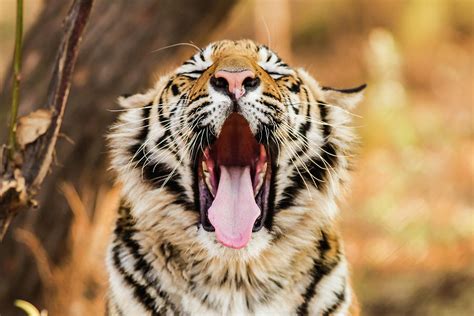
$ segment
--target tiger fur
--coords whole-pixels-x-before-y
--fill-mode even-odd
[[[173,72],[161,77],[153,88],[148,92],[118,99],[124,110],[110,132],[111,165],[123,187],[122,203],[107,258],[110,286],[107,305],[108,315],[358,315],[358,306],[349,281],[348,265],[336,223],[338,209],[337,202],[347,182],[354,141],[350,111],[361,98],[364,86],[355,89],[341,90],[321,87],[304,69],[292,69],[267,47],[248,40],[230,41],[226,40],[213,43],[198,52]],[[203,212],[203,192],[199,186],[202,182],[198,157],[215,142],[227,118],[235,111],[244,118],[256,140],[267,150],[269,171],[265,214],[260,214],[261,227],[256,227],[245,247],[234,249],[221,243],[207,220],[208,213]],[[231,73],[245,68],[253,74],[253,82],[244,80],[245,94],[237,100],[219,89],[223,82],[211,84],[220,69]]]

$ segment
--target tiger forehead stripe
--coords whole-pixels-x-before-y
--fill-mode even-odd
[[[212,43],[197,52],[173,71],[160,77],[153,88],[146,92],[122,97],[118,100],[124,108],[109,135],[112,168],[122,186],[122,200],[107,258],[110,286],[108,298],[108,315],[351,315],[357,306],[350,282],[348,263],[336,223],[339,199],[348,181],[355,146],[350,111],[360,99],[363,86],[352,89],[337,89],[320,86],[304,69],[293,68],[268,47],[249,40],[225,40]]]

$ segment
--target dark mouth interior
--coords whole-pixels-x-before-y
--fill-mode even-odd
[[[210,222],[208,216],[208,210],[211,206],[219,186],[220,172],[220,166],[230,167],[237,166],[242,167],[249,166],[255,201],[260,209],[260,215],[256,220],[253,226],[253,232],[260,230],[263,226],[267,214],[269,189],[270,185],[271,171],[271,165],[268,151],[263,144],[258,143],[251,131],[248,123],[243,116],[237,113],[232,113],[226,120],[216,141],[210,146],[204,149],[197,168],[200,205],[201,224],[206,231],[214,231],[214,227]]]

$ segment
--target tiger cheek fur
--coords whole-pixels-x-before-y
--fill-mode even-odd
[[[122,203],[107,258],[110,286],[107,307],[110,315],[357,315],[357,304],[350,285],[347,263],[335,220],[338,211],[337,202],[347,181],[354,140],[350,126],[351,110],[360,99],[363,86],[354,89],[340,90],[322,87],[304,70],[291,68],[267,47],[248,40],[215,42],[200,51],[171,73],[160,78],[154,88],[145,93],[118,99],[124,109],[109,135],[112,168],[123,185]]]

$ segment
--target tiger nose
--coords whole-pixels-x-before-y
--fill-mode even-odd
[[[252,71],[248,70],[239,71],[235,72],[223,70],[218,70],[211,79],[210,83],[216,90],[229,95],[232,98],[236,100],[240,99],[246,92],[251,90],[255,88],[259,85],[260,81],[255,75]]]

